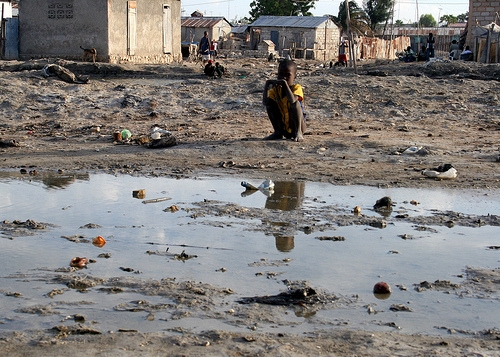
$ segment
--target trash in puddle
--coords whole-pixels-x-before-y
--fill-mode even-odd
[[[183,250],[181,254],[175,254],[174,257],[175,260],[179,260],[184,261],[194,258],[198,258],[198,256],[196,255],[190,255],[185,252],[185,250]]]
[[[330,295],[317,291],[308,285],[307,281],[298,281],[294,282],[285,280],[283,281],[287,286],[287,290],[276,295],[271,295],[247,297],[240,298],[237,302],[241,304],[249,304],[254,303],[285,306],[294,306],[298,305],[302,306],[324,304],[331,301],[336,298],[332,295]]]
[[[390,285],[385,282],[379,282],[375,284],[373,289],[373,293],[378,294],[390,294],[392,291]]]
[[[87,266],[88,262],[88,259],[84,257],[76,257],[71,260],[70,265],[72,267],[76,267],[81,269]]]
[[[274,182],[271,180],[267,180],[260,184],[258,188],[262,190],[270,190],[270,191],[274,190],[274,186],[275,186]]]
[[[177,205],[171,205],[171,206],[163,210],[163,211],[167,212],[168,211],[174,213],[178,211],[179,211],[179,209]]]
[[[267,180],[263,182],[257,187],[248,182],[244,181],[241,182],[241,186],[245,187],[247,189],[240,195],[245,196],[247,196],[252,194],[256,192],[256,191],[260,191],[266,195],[267,196],[271,196],[274,192],[275,183],[271,180]]]
[[[161,202],[172,199],[168,197],[161,197],[163,198],[158,198],[147,200],[143,200],[142,203],[145,204]]]
[[[456,178],[458,173],[456,169],[450,164],[443,164],[435,168],[434,168],[422,170],[421,174],[428,177],[432,178],[443,179],[454,179]]]
[[[101,248],[106,244],[106,240],[101,236],[98,236],[94,238],[92,243],[93,243],[94,246]]]
[[[248,190],[256,190],[254,191],[258,190],[258,188],[251,184],[245,181],[242,181],[241,184],[241,186],[245,187]]]
[[[142,199],[146,197],[146,190],[144,189],[139,189],[137,190],[133,190],[132,194],[134,198],[137,198]]]
[[[100,248],[104,246],[106,243],[106,241],[102,236],[98,236],[94,238],[92,242],[93,245]]]
[[[376,210],[392,210],[392,199],[388,196],[386,196],[376,201],[375,205],[372,207]]]

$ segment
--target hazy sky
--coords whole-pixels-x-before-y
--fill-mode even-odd
[[[394,10],[394,21],[399,19],[406,23],[412,23],[417,21],[417,17],[419,17],[423,14],[431,14],[436,20],[443,15],[459,15],[468,11],[469,4],[468,0],[396,0],[396,4]],[[213,0],[182,0],[181,5],[183,12],[182,16],[188,16],[193,12],[197,10],[202,12],[207,16],[223,16],[230,21],[242,18],[249,15],[250,5],[251,0],[223,0],[219,1]],[[326,14],[338,15],[340,0],[318,0],[311,12],[316,16],[322,16]],[[355,2],[362,8],[362,0],[359,0]]]

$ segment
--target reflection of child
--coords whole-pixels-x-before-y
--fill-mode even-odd
[[[276,140],[284,138],[293,139],[298,142],[303,140],[303,134],[306,128],[304,116],[302,109],[303,91],[301,84],[294,84],[297,71],[297,64],[291,60],[285,60],[279,63],[277,80],[266,80],[263,96],[263,103],[266,107],[268,115],[274,129],[274,133],[264,138],[266,140]]]

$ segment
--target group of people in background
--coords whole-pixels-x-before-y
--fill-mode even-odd
[[[208,36],[208,32],[205,30],[204,35],[200,41],[198,49],[199,53],[202,55],[202,59],[204,67],[204,72],[208,77],[213,78],[220,78],[224,75],[226,71],[224,67],[217,61],[214,65],[214,60],[217,56],[217,43],[215,40],[211,41]]]
[[[435,39],[434,34],[430,32],[426,40],[426,45],[422,45],[419,52],[416,54],[412,49],[410,45],[405,49],[401,58],[404,62],[425,61],[430,61],[430,59],[435,57]],[[466,46],[464,51],[460,51],[460,47],[456,40],[453,40],[450,46],[448,59],[453,60],[458,60],[473,61],[473,54],[469,46]]]
[[[209,60],[214,60],[217,56],[217,42],[214,40],[210,40],[208,36],[208,32],[206,31],[205,30],[204,35],[200,41],[198,49],[199,53],[202,55],[203,63],[205,66],[207,64]]]
[[[434,51],[435,39],[433,33],[429,33],[426,41],[426,45],[422,45],[418,54],[414,52],[410,45],[404,51],[403,55],[402,60],[406,62],[423,61],[428,61],[435,56],[435,49]]]

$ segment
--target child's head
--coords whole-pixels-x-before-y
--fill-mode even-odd
[[[282,79],[286,80],[289,86],[293,84],[296,77],[297,71],[297,67],[296,63],[291,60],[284,60],[280,62],[278,69],[278,79]]]

